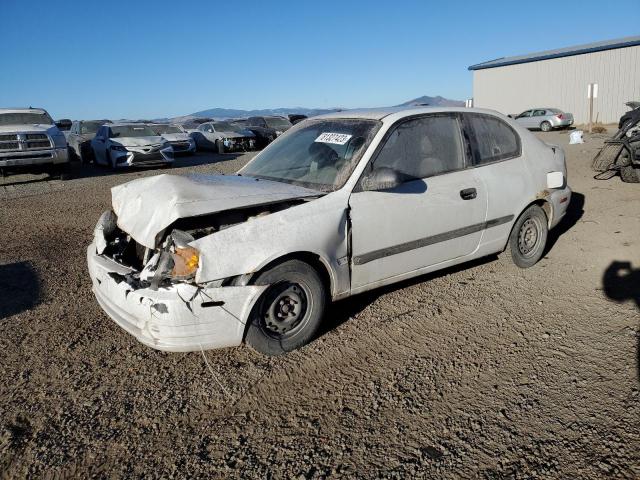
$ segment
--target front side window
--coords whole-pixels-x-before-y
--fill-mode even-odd
[[[464,168],[464,158],[459,123],[457,117],[452,115],[435,115],[406,121],[394,128],[372,164],[372,170],[383,168],[391,168],[400,175],[401,180],[406,181],[425,178]]]
[[[487,115],[475,114],[468,114],[468,118],[469,124],[474,133],[475,143],[475,164],[483,164],[515,157],[520,156],[520,140],[516,132],[501,119]]]
[[[529,111],[526,111],[517,116],[516,118],[525,118],[530,117],[531,113],[531,110],[527,110]]]
[[[376,133],[380,127],[380,122],[373,120],[349,119],[345,118],[310,121],[290,129],[264,150],[239,173],[242,175],[294,184],[322,191],[333,191],[342,187],[347,180]]]

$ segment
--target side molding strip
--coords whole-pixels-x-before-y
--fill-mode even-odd
[[[508,223],[513,220],[514,215],[508,215],[465,227],[412,241],[386,248],[370,252],[353,258],[354,265],[362,265],[375,260],[389,256],[398,254],[438,243],[474,233],[493,227]]]

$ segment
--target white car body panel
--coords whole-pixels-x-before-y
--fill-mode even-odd
[[[292,254],[310,254],[319,259],[329,276],[331,296],[334,300],[484,256],[501,252],[505,247],[514,222],[526,207],[537,201],[543,202],[551,228],[565,215],[571,194],[566,182],[564,155],[560,148],[546,145],[511,119],[490,111],[460,108],[415,108],[400,110],[342,112],[326,115],[318,118],[371,118],[381,120],[382,125],[343,187],[327,194],[287,184],[244,177],[163,175],[138,180],[112,188],[113,206],[119,228],[149,249],[156,249],[161,238],[178,218],[190,218],[254,206],[294,200],[293,206],[255,217],[204,236],[188,244],[201,252],[193,284],[153,290],[132,288],[126,281],[116,282],[109,273],[125,278],[126,274],[96,252],[96,245],[103,245],[102,230],[96,228],[96,238],[87,252],[94,289],[104,310],[117,322],[144,343],[155,348],[184,351],[235,345],[241,342],[248,315],[261,293],[250,284],[250,277],[271,263]],[[363,171],[388,129],[406,116],[440,112],[477,112],[498,117],[512,126],[521,138],[522,156],[423,179],[425,189],[398,193],[379,191],[359,191],[356,187]],[[218,307],[202,307],[203,299],[185,310],[185,290],[194,298],[222,299],[235,307],[230,321]],[[168,306],[168,315],[149,341],[150,306],[160,303]],[[558,188],[549,188],[546,177],[553,172],[561,172],[565,182]],[[469,201],[461,200],[460,189],[477,188],[477,197]],[[221,286],[227,278],[244,277],[245,282],[235,286]],[[286,141],[287,132],[273,143]],[[142,310],[135,302],[148,306]],[[121,289],[134,291],[124,295]]]

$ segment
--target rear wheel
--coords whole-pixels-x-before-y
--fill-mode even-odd
[[[255,281],[255,285],[269,285],[252,310],[246,337],[246,342],[259,352],[268,355],[279,355],[301,347],[313,339],[321,323],[327,303],[327,294],[326,289],[317,271],[307,263],[297,260],[288,260],[260,274]]]
[[[551,124],[547,121],[543,121],[540,125],[540,129],[544,132],[549,132],[552,128]]]
[[[514,225],[509,238],[509,243],[508,247],[513,261],[519,268],[527,268],[532,266],[539,261],[543,254],[545,249],[548,235],[548,220],[546,214],[539,205],[532,205],[523,212]]]

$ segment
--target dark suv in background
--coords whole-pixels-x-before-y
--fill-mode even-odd
[[[250,117],[242,123],[242,126],[256,135],[256,143],[258,148],[263,148],[281,134],[292,126],[291,122],[286,118],[277,116],[253,116],[255,117]]]

